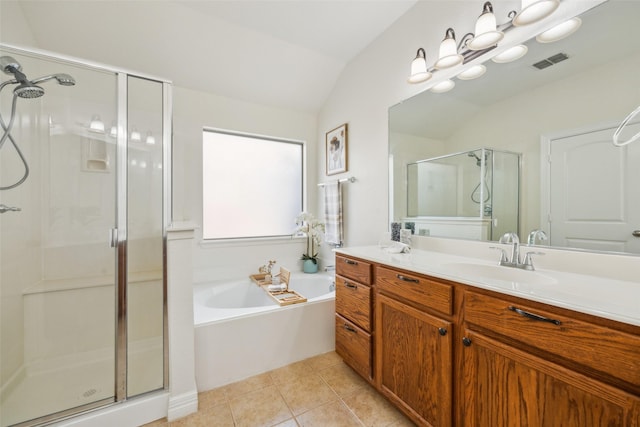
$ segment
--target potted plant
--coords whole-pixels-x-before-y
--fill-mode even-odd
[[[307,239],[305,252],[303,254],[301,258],[303,261],[303,271],[306,273],[314,273],[318,271],[318,261],[317,257],[325,228],[325,224],[316,219],[311,213],[303,212],[296,217],[295,221],[298,227],[296,233],[305,235]]]

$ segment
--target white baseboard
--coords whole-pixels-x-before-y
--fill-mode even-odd
[[[177,396],[171,396],[169,399],[167,419],[170,422],[188,415],[197,412],[198,408],[198,394],[196,389],[191,391]]]

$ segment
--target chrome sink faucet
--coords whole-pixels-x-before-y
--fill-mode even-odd
[[[500,238],[499,243],[504,244],[512,243],[511,258],[508,257],[505,249],[498,247],[490,247],[490,249],[501,250],[501,258],[499,262],[499,266],[504,266],[524,269],[533,271],[534,269],[532,261],[532,255],[544,255],[544,253],[538,252],[527,252],[525,255],[524,261],[521,261],[520,256],[520,243],[519,238],[515,232],[507,232]]]
[[[539,229],[535,229],[530,232],[530,233],[528,237],[527,244],[528,246],[535,245],[536,240],[540,241],[541,242],[547,240],[547,236],[545,232]]]
[[[520,260],[519,247],[520,243],[519,238],[516,233],[511,232],[507,232],[500,238],[499,243],[512,243],[512,250],[511,257],[508,261],[508,264],[511,264],[513,266],[520,264]]]

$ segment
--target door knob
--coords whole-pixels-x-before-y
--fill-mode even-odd
[[[636,237],[640,237],[640,230],[634,230],[632,233],[633,236]]]

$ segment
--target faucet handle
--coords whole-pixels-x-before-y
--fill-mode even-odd
[[[506,252],[503,248],[499,247],[492,246],[488,248],[494,250],[500,250],[501,252],[501,258],[499,262],[500,266],[509,262],[507,256]]]
[[[531,251],[526,253],[522,265],[524,269],[533,271],[534,267],[532,261],[532,256],[535,255],[539,255],[541,256],[546,254],[542,252]]]

